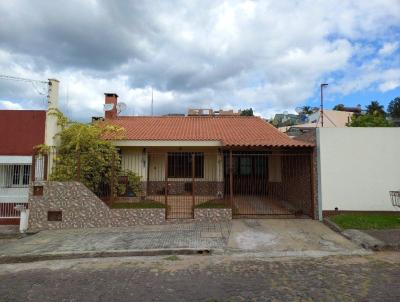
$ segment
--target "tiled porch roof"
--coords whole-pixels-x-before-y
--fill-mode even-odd
[[[223,146],[276,147],[309,147],[314,144],[294,140],[290,138],[259,117],[231,116],[200,116],[193,117],[183,116],[161,116],[156,117],[136,116],[130,116],[124,117],[122,116],[115,119],[108,119],[107,122],[125,129],[124,134],[124,140],[146,141],[157,140],[164,141],[168,140],[175,141],[220,141]]]

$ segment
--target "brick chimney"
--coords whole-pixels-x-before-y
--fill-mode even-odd
[[[114,93],[105,93],[105,104],[113,104],[113,106],[112,110],[105,111],[105,118],[108,119],[112,119],[117,118],[117,109],[116,107],[118,103],[117,99],[118,97],[118,95]]]

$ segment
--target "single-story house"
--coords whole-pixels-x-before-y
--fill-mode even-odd
[[[34,146],[45,143],[45,129],[46,111],[40,110],[0,110],[0,209],[0,224],[15,224],[19,223],[19,214],[14,208],[16,204],[27,204],[28,200],[28,189],[30,182],[31,175],[32,157],[34,153]]]
[[[167,218],[191,218],[194,207],[202,203],[218,201],[224,202],[232,208],[234,217],[252,216],[275,217],[315,217],[315,213],[314,148],[312,143],[294,140],[279,131],[261,118],[232,115],[215,116],[211,115],[171,116],[117,116],[117,94],[105,94],[106,107],[105,122],[122,127],[124,131],[123,137],[112,142],[119,148],[122,168],[133,172],[140,176],[144,198],[167,204]]]

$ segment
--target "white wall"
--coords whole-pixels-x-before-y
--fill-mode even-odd
[[[371,211],[389,211],[400,210],[392,206],[389,195],[390,190],[400,190],[400,128],[318,128],[317,133],[319,169],[319,201],[322,206],[322,210],[332,210],[336,207],[340,210]]]
[[[223,173],[223,157],[216,151],[212,152],[204,152],[204,178],[196,178],[196,181],[223,181],[224,176]],[[150,153],[149,156],[150,157],[149,164],[150,164],[149,171],[149,179],[153,181],[161,181],[165,179],[165,154],[161,153]],[[169,180],[178,181],[191,181],[191,178],[172,178]],[[177,149],[175,150],[167,150],[173,152],[183,152],[188,151],[184,149],[182,150]],[[203,152],[200,148],[197,152]]]
[[[148,157],[147,153],[143,151],[143,148],[132,148],[124,147],[120,149],[122,150],[121,160],[121,166],[123,170],[129,170],[135,173],[140,176],[142,181],[147,181],[147,173]]]

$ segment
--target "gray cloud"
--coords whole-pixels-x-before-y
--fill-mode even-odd
[[[340,85],[346,80],[346,93],[362,87],[348,69],[357,70],[371,57],[377,57],[382,44],[391,45],[398,36],[400,17],[400,4],[397,0],[355,1],[345,3],[334,1],[304,1],[296,3],[289,1],[118,1],[95,0],[89,1],[42,1],[3,1],[0,5],[0,70],[5,73],[21,76],[40,78],[57,77],[61,82],[60,96],[64,107],[76,118],[83,119],[91,115],[100,114],[104,91],[116,91],[130,107],[130,113],[143,114],[149,113],[149,87],[153,86],[157,94],[157,110],[161,113],[172,111],[184,112],[187,107],[211,106],[216,107],[254,107],[260,113],[267,114],[272,110],[290,109],[314,95],[319,82],[328,78]],[[0,99],[20,103],[24,99],[30,99],[29,105],[36,104],[41,98],[30,86],[0,82]],[[385,77],[369,77],[362,82],[375,87],[395,87],[398,79],[394,73],[388,72]],[[373,68],[374,73],[394,69],[393,63],[387,63],[399,53],[395,50]],[[371,44],[368,56],[357,62],[363,51],[362,41]],[[379,40],[380,46],[370,41]],[[339,73],[344,75],[337,79]]]

